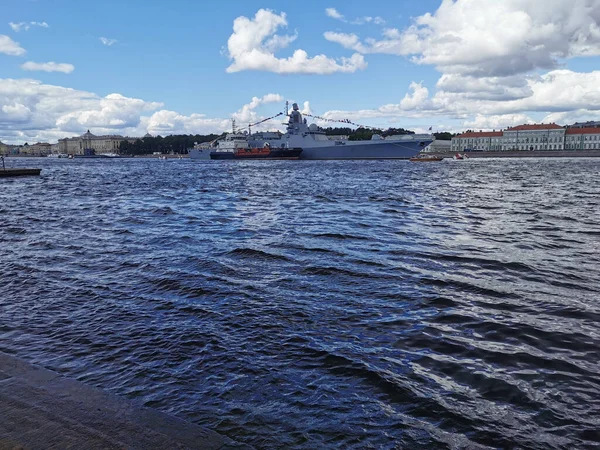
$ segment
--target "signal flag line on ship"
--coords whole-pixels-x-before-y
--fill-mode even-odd
[[[249,127],[252,127],[260,124],[269,120],[271,120],[280,116],[285,115],[283,114],[285,113],[281,112],[275,115],[264,119],[255,123],[251,124],[249,124]]]
[[[314,115],[308,114],[303,114],[303,115],[319,120],[327,122],[338,123],[342,123],[351,125],[356,126],[360,128],[375,129],[379,129],[376,127],[367,126],[359,124],[353,122],[348,119],[330,119]],[[257,122],[248,125],[249,128],[263,123],[270,120],[274,119],[283,115],[289,116],[289,113],[280,112],[280,113]]]
[[[378,129],[376,127],[372,127],[358,124],[353,122],[348,119],[330,119],[314,115],[308,114],[304,114],[304,116],[312,117],[312,118],[328,122],[341,123],[343,123],[356,126],[362,128]]]

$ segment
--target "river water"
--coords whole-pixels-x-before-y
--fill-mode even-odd
[[[414,448],[590,448],[600,444],[600,159],[542,159],[449,161],[416,164],[405,161],[258,161],[242,162],[138,159],[112,160],[7,159],[9,166],[41,166],[42,177],[0,179],[0,349],[84,382],[210,428],[261,449]]]

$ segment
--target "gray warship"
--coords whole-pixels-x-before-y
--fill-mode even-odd
[[[411,134],[384,138],[376,134],[369,140],[360,141],[338,140],[330,140],[316,124],[307,125],[307,120],[303,118],[298,106],[295,102],[290,113],[285,133],[271,132],[260,132],[244,135],[250,147],[263,148],[267,142],[271,149],[280,148],[303,148],[299,159],[310,160],[377,159],[409,159],[417,154],[434,140],[434,136],[427,134]],[[190,152],[190,159],[208,159],[208,152],[192,148]]]

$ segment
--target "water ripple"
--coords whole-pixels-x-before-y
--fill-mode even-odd
[[[264,449],[461,448],[596,448],[600,443],[600,246],[599,159],[479,160],[422,165],[399,161],[195,163],[191,161],[8,159],[12,165],[38,165],[44,170],[39,178],[0,180],[0,348],[70,376],[211,428],[233,438]]]

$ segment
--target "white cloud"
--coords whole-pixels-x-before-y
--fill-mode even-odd
[[[240,123],[237,124],[241,126],[245,124],[256,122],[261,119],[255,110],[261,105],[271,103],[284,101],[284,97],[278,94],[274,94],[270,93],[263,96],[262,98],[258,97],[253,97],[252,101],[241,108],[231,116]]]
[[[342,14],[334,8],[326,8],[325,12],[328,17],[347,23],[358,25],[362,25],[368,23],[373,23],[377,25],[382,25],[386,23],[386,22],[382,17],[378,16],[374,17],[368,16],[359,17],[351,21],[348,21],[343,14]]]
[[[0,142],[19,143],[35,141],[51,141],[84,133],[88,128],[95,134],[117,134],[132,136],[142,136],[148,132],[154,135],[181,134],[201,134],[218,133],[230,130],[231,123],[229,118],[214,118],[198,113],[186,115],[170,110],[162,109],[162,103],[128,97],[115,93],[102,97],[93,93],[54,85],[45,84],[33,79],[0,79]],[[256,112],[260,106],[275,102],[284,102],[282,95],[272,93],[259,97],[254,97],[248,104],[243,106],[231,116],[241,121],[255,122],[264,118]],[[266,122],[264,127],[269,128],[273,126],[273,122]]]
[[[467,120],[463,122],[464,129],[481,130],[494,130],[499,131],[503,129],[523,124],[532,123],[537,122],[529,116],[521,113],[519,114],[489,115],[489,116],[478,114],[472,119]]]
[[[326,10],[325,11],[327,16],[337,20],[340,20],[345,21],[345,17],[334,8],[326,8]]]
[[[22,48],[19,43],[14,41],[9,37],[5,35],[0,35],[0,53],[1,53],[13,56],[19,56],[27,52]]]
[[[231,122],[227,119],[208,118],[206,115],[194,113],[188,116],[183,115],[174,111],[166,110],[161,110],[154,113],[149,117],[143,117],[141,121],[141,127],[137,127],[139,131],[135,131],[131,134],[141,135],[147,132],[153,135],[190,134],[206,134],[230,130],[231,126]]]
[[[463,76],[459,74],[443,74],[438,81],[436,85],[438,90],[450,93],[460,93],[466,97],[473,98],[493,100],[513,100],[530,96],[532,92],[531,88],[528,82],[528,77],[521,76],[499,77],[483,77]]]
[[[267,9],[260,9],[252,19],[242,16],[235,19],[233,25],[233,34],[229,37],[228,44],[229,57],[234,61],[227,69],[229,73],[247,70],[257,70],[285,74],[301,73],[308,74],[330,74],[338,72],[353,72],[364,69],[367,65],[362,55],[356,53],[349,58],[334,59],[321,54],[310,58],[305,50],[297,49],[289,58],[277,58],[274,52],[283,48],[295,40],[296,36],[285,36],[277,35],[276,32],[279,28],[288,26],[285,13],[277,14]]]
[[[312,114],[312,112],[309,101],[305,101],[303,104],[303,108],[301,109],[301,113],[304,114]]]
[[[360,53],[370,53],[370,49],[366,46],[360,42],[360,38],[355,34],[341,33],[328,31],[323,34],[326,40],[337,43],[343,46],[344,48],[351,49]]]
[[[102,43],[103,44],[107,46],[111,46],[118,42],[116,39],[112,39],[104,37],[100,37],[99,39]]]
[[[427,100],[429,96],[429,92],[427,88],[422,85],[422,81],[421,83],[412,82],[409,87],[412,91],[412,93],[407,93],[400,103],[400,107],[404,110],[408,111],[423,107]]]
[[[432,14],[425,14],[414,19],[414,24],[405,29],[387,28],[383,30],[380,38],[361,38],[356,33],[326,32],[324,38],[361,54],[388,54],[408,57],[416,64],[433,65],[441,74],[433,94],[421,83],[411,83],[410,92],[398,103],[361,111],[331,111],[332,115],[349,114],[356,120],[363,118],[403,117],[422,118],[444,115],[455,120],[459,120],[473,128],[493,128],[538,119],[568,122],[575,117],[582,121],[586,117],[595,118],[600,110],[599,72],[581,73],[564,69],[569,58],[600,55],[600,0],[513,0],[507,1],[485,0],[442,0],[441,6]]]
[[[16,32],[20,32],[22,30],[26,31],[30,29],[32,26],[36,26],[44,28],[48,28],[50,26],[45,22],[37,22],[33,21],[31,22],[21,22],[17,23],[9,22],[9,26]]]
[[[21,65],[22,70],[33,71],[58,72],[69,74],[73,71],[75,67],[71,64],[65,63],[56,63],[54,62],[38,63],[30,61]]]
[[[100,97],[92,93],[43,83],[30,79],[0,79],[0,140],[7,141],[37,139],[55,139],[83,132],[88,128],[94,127],[99,132],[116,132],[139,126],[142,114],[158,109],[163,104],[155,102],[148,102],[115,94]]]
[[[411,57],[415,63],[435,65],[442,73],[459,73],[465,75],[495,77],[524,73],[537,69],[553,69],[558,67],[560,58],[600,55],[600,0],[550,0],[543,2],[536,0],[514,0],[508,1],[486,0],[443,0],[441,5],[434,14],[426,14],[416,18],[413,25],[402,31],[395,29],[384,30],[383,39],[366,39],[364,43],[350,35],[343,36],[339,33],[326,33],[325,38],[362,53],[385,53]]]
[[[546,121],[552,121],[566,123],[593,119],[600,116],[600,91],[597,87],[600,83],[600,70],[589,73],[580,73],[567,70],[555,70],[541,76],[527,78],[520,96],[512,100],[475,95],[471,92],[458,88],[456,92],[439,90],[433,95],[420,83],[411,83],[408,93],[397,103],[387,104],[374,109],[354,111],[327,111],[323,117],[335,119],[347,118],[356,122],[378,119],[430,119],[434,117],[444,116],[454,120],[461,120],[467,128],[488,129],[496,129],[521,123],[532,122],[534,116]],[[493,86],[492,80],[487,80],[481,85],[486,86],[486,82]]]

